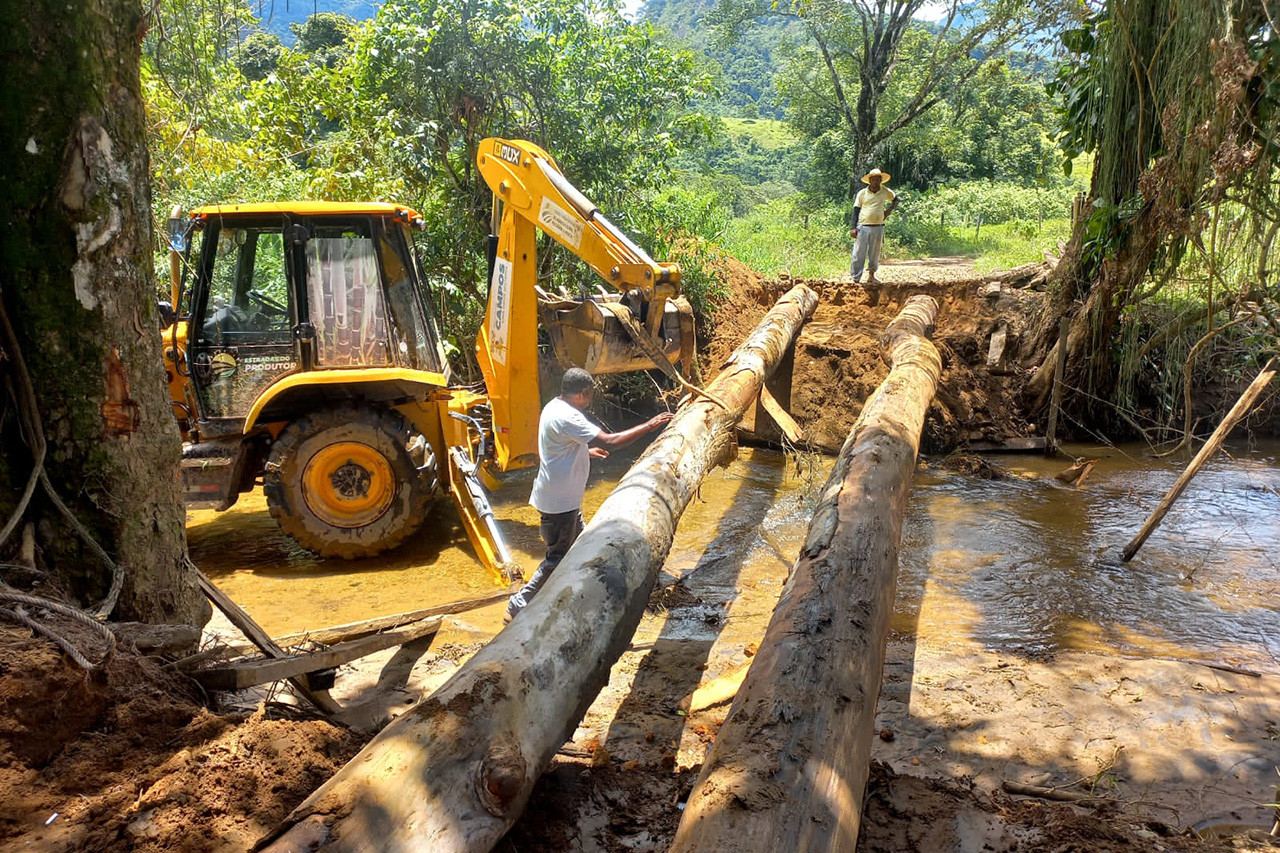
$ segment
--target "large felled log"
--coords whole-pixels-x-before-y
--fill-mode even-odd
[[[700,397],[686,403],[613,490],[537,597],[505,630],[470,659],[446,684],[388,726],[356,758],[302,804],[267,841],[272,851],[303,850],[489,851],[523,811],[536,780],[572,732],[608,678],[610,667],[626,648],[641,617],[681,515],[706,473],[732,454],[734,427],[818,300],[814,292],[801,284],[784,295],[705,389],[729,408]]]
[[[739,851],[853,851],[867,778],[876,700],[880,688],[886,638],[895,591],[899,537],[925,416],[942,369],[938,352],[924,336],[938,308],[931,296],[913,296],[890,326],[881,344],[892,371],[868,401],[851,432],[823,492],[805,542],[746,679],[704,763],[671,849],[672,853]]]

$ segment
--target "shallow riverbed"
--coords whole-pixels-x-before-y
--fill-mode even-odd
[[[1151,460],[1137,447],[1066,447],[1068,454],[1099,460],[1082,489],[1066,487],[1051,479],[1069,463],[1026,454],[991,457],[1012,476],[993,480],[947,472],[937,460],[924,459],[915,479],[902,540],[895,633],[977,642],[990,650],[1035,657],[1067,649],[1222,662],[1275,672],[1280,651],[1280,614],[1274,606],[1280,587],[1280,442],[1235,449],[1203,470],[1131,564],[1120,564],[1118,554],[1180,471],[1186,460]],[[497,587],[476,561],[448,505],[440,503],[416,540],[392,553],[356,562],[317,559],[280,534],[257,491],[226,513],[192,512],[188,525],[193,559],[273,634],[338,624],[486,594]],[[664,586],[681,577],[705,607],[683,612],[679,622],[646,621],[640,632],[738,645],[760,635],[807,527],[813,493],[825,478],[833,460],[823,457],[788,458],[771,450],[744,449],[737,461],[711,474],[686,512],[664,570]],[[498,512],[513,548],[531,572],[540,555],[536,513],[524,503],[529,476],[520,474],[497,495]],[[620,456],[596,467],[586,501],[588,519],[629,463]],[[479,621],[496,629],[499,607],[490,607]]]

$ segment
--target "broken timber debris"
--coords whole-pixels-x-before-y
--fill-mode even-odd
[[[505,600],[510,593],[506,591],[409,612],[274,638],[269,638],[255,622],[210,582],[204,579],[223,601],[209,595],[221,609],[227,603],[235,609],[227,616],[254,642],[249,646],[227,646],[193,655],[176,662],[176,667],[185,670],[206,689],[233,691],[271,682],[288,679],[310,699],[318,695],[317,707],[324,703],[333,705],[330,713],[341,721],[343,709],[318,685],[331,682],[333,668],[392,647],[406,644],[437,633],[445,616],[463,612]],[[283,648],[305,642],[331,646],[315,651],[288,654]],[[267,657],[229,662],[225,658],[249,653],[256,648],[267,653]],[[194,665],[212,657],[222,658],[223,662],[198,668]]]
[[[269,657],[278,659],[288,657],[287,653],[239,606],[197,569],[196,574],[201,590],[210,601],[221,610],[234,625]],[[327,689],[314,689],[303,675],[288,678],[294,688],[321,712],[334,717],[340,716],[343,709],[329,694]]]
[[[912,296],[880,341],[891,372],[865,405],[824,488],[806,540],[745,681],[705,760],[670,853],[776,850],[830,851],[855,849],[868,773],[876,701],[880,688],[886,639],[895,592],[899,539],[921,432],[942,369],[938,351],[924,336],[938,309],[933,297]]]
[[[207,689],[233,691],[333,668],[386,649],[412,642],[426,636],[433,636],[438,632],[444,616],[434,616],[392,630],[338,643],[323,650],[294,654],[281,658],[272,657],[241,661],[196,670],[189,674]]]
[[[686,402],[613,490],[537,597],[511,624],[460,668],[446,684],[391,723],[358,756],[303,803],[260,846],[272,851],[406,849],[442,852],[491,850],[522,812],[537,779],[569,737],[608,678],[611,666],[627,647],[641,617],[681,515],[707,472],[731,456],[735,425],[818,302],[815,292],[800,284],[784,295],[729,359],[706,391],[727,404],[728,410],[703,397]]]
[[[286,650],[306,642],[328,645],[342,643],[435,617],[458,614],[501,602],[505,603],[511,590],[502,590],[482,596],[411,611],[320,629],[311,629],[273,638],[273,642]],[[175,668],[191,672],[198,678],[196,667],[210,661],[225,661],[235,657],[251,654],[259,648],[255,643],[243,644],[230,644],[194,654],[175,662]]]

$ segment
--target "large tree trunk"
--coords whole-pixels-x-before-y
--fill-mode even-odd
[[[4,107],[0,112],[0,183],[6,219],[0,241],[0,298],[17,340],[3,340],[0,370],[22,397],[19,353],[34,386],[34,409],[27,398],[23,414],[42,426],[49,484],[123,570],[124,581],[116,612],[121,619],[200,623],[209,612],[187,563],[183,508],[178,481],[179,438],[165,388],[152,273],[148,164],[139,76],[140,40],[145,30],[142,6],[130,0],[10,3],[3,39]],[[46,489],[37,489],[26,512],[35,524],[42,558],[86,604],[106,597],[113,574],[52,507]],[[0,419],[0,527],[21,502],[40,440],[10,417]],[[0,554],[15,546],[11,535]]]
[[[490,851],[521,814],[536,781],[585,714],[638,625],[681,514],[709,469],[727,460],[734,448],[733,428],[818,302],[813,291],[801,284],[784,296],[734,354],[706,392],[729,405],[727,410],[702,397],[686,403],[615,488],[540,593],[512,624],[467,662],[450,681],[379,734],[358,757],[294,811],[269,850],[353,850]]]
[[[1229,110],[1217,109],[1214,42],[1228,36],[1226,4],[1204,0],[1112,0],[1108,28],[1100,34],[1096,52],[1103,70],[1091,82],[1101,87],[1101,123],[1086,216],[1080,216],[1063,257],[1051,277],[1054,300],[1042,326],[1039,349],[1047,354],[1026,388],[1025,404],[1034,413],[1046,405],[1056,370],[1055,342],[1060,318],[1071,314],[1066,382],[1078,391],[1074,408],[1106,416],[1118,374],[1113,345],[1123,312],[1157,265],[1177,265],[1187,240],[1212,197],[1201,192],[1215,168],[1214,148],[1230,136]]]
[[[876,702],[880,688],[886,638],[895,594],[898,546],[921,430],[942,369],[937,349],[924,337],[938,309],[933,297],[914,296],[890,326],[881,344],[892,371],[865,405],[826,484],[803,547],[742,688],[703,765],[671,849],[672,853],[739,851],[853,851],[867,778]]]

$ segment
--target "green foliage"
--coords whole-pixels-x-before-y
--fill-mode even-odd
[[[211,0],[163,0],[164,34],[148,46],[143,77],[152,120],[155,213],[163,221],[174,202],[189,207],[215,201],[264,201],[288,198],[396,200],[416,206],[428,224],[416,247],[435,285],[447,331],[458,351],[467,352],[483,307],[490,194],[475,168],[476,145],[489,134],[534,140],[551,152],[572,181],[633,235],[658,220],[643,220],[659,189],[671,184],[671,163],[679,150],[710,133],[709,122],[688,108],[712,89],[692,55],[662,45],[651,27],[628,24],[614,0],[444,0],[423,4],[391,0],[366,25],[326,12],[290,26],[297,42],[290,48],[255,28],[246,5],[217,5]],[[553,287],[573,266],[552,251],[545,284]],[[708,199],[683,198],[679,207],[693,212],[711,203]],[[693,294],[701,307],[713,297],[709,290]],[[699,289],[697,271],[688,279]]]
[[[982,70],[999,69],[999,58],[1018,34],[1034,26],[1030,0],[982,0],[964,4],[960,14],[941,27],[914,20],[926,3],[922,0],[890,4],[845,3],[840,0],[809,0],[781,3],[770,0],[720,0],[710,18],[724,44],[756,31],[761,20],[787,20],[795,26],[777,45],[775,55],[781,69],[775,82],[789,124],[810,147],[814,160],[802,188],[815,200],[837,201],[849,198],[856,189],[855,174],[875,160],[883,167],[891,160],[895,170],[922,186],[951,176],[997,176],[987,162],[948,171],[947,165],[965,155],[956,148],[966,146],[969,156],[1010,165],[1007,172],[1024,176],[1042,172],[1047,153],[1038,115],[1042,98],[1007,85]],[[937,127],[959,130],[991,123],[979,120],[963,125],[966,111],[1002,111],[1011,130],[1030,132],[1015,134],[1014,148],[1029,147],[1031,151],[994,150],[993,140],[1004,135],[951,133],[950,149],[904,140],[903,135],[945,103],[951,105],[954,115],[938,119]],[[987,92],[972,91],[986,76]]]
[[[1082,240],[1082,263],[1084,268],[1091,271],[1097,269],[1105,258],[1114,254],[1128,240],[1130,223],[1142,208],[1144,204],[1142,197],[1136,194],[1126,199],[1119,205],[1102,199],[1095,199],[1092,203],[1092,212],[1082,222],[1079,229]]]
[[[940,187],[922,194],[904,197],[898,218],[937,220],[940,225],[966,226],[998,224],[1019,220],[1034,222],[1045,217],[1058,218],[1069,215],[1071,203],[1077,188],[1069,186],[1046,189],[1005,182],[970,181],[959,185]]]
[[[284,48],[280,38],[274,34],[260,31],[256,31],[248,35],[242,44],[236,59],[237,67],[244,78],[251,81],[262,80],[275,71]]]
[[[636,233],[650,236],[651,242],[648,247],[653,257],[682,264],[682,291],[693,306],[696,317],[708,319],[716,305],[727,296],[722,278],[716,274],[716,267],[723,259],[718,247],[729,224],[728,212],[713,196],[685,187],[673,186],[655,195],[640,209],[632,220]]]
[[[775,120],[717,119],[711,122],[709,136],[697,148],[686,152],[676,161],[680,169],[692,176],[691,182],[702,191],[715,197],[721,205],[737,216],[745,215],[752,207],[769,199],[793,195],[797,191],[793,182],[803,173],[806,154],[803,148],[785,131],[785,125]]]
[[[310,16],[303,23],[290,23],[289,28],[296,38],[294,52],[309,55],[313,61],[330,69],[348,57],[351,40],[357,29],[357,25],[354,20],[343,15],[326,12]]]
[[[886,227],[885,258],[937,257],[960,256],[972,258],[976,269],[981,272],[999,269],[1008,269],[1027,263],[1042,261],[1046,252],[1057,253],[1059,244],[1070,235],[1070,221],[1068,217],[1060,216],[1046,219],[1011,219],[996,225],[941,225],[938,220],[923,220],[919,218],[901,218]]]
[[[804,35],[796,22],[775,20],[759,21],[756,26],[732,39],[719,38],[713,26],[715,0],[649,0],[641,9],[640,16],[691,50],[699,60],[699,68],[717,81],[718,91],[710,108],[718,114],[782,119],[782,102],[775,86],[777,59],[775,52],[779,44]]]
[[[763,118],[735,118],[726,116],[721,119],[727,134],[736,141],[750,145],[769,152],[789,151],[800,142],[787,124],[777,119]]]
[[[1109,24],[1105,8],[1088,17],[1079,27],[1063,31],[1061,41],[1069,55],[1058,65],[1054,78],[1046,85],[1046,91],[1057,98],[1057,142],[1064,155],[1062,166],[1067,176],[1071,174],[1073,160],[1081,154],[1095,151],[1103,131],[1105,70],[1101,53],[1097,49],[1100,37],[1104,37]]]
[[[997,195],[1011,201],[1013,216],[1000,211],[993,217],[999,224],[978,224],[977,219],[965,219],[966,201],[983,196],[986,184],[978,183],[954,187],[910,199],[890,219],[885,229],[885,260],[955,256],[971,256],[978,271],[1009,268],[1042,259],[1045,251],[1057,252],[1059,243],[1068,239],[1071,223],[1066,210],[1036,209],[1036,191],[1006,186],[997,188]],[[842,205],[825,205],[805,213],[793,197],[761,204],[746,215],[732,220],[725,231],[724,246],[733,255],[766,275],[786,270],[797,276],[819,278],[848,276],[853,239],[849,233],[849,217]],[[1041,190],[1038,198],[1047,205],[1052,194]]]
[[[627,24],[611,0],[580,3],[569,0],[450,0],[421,4],[392,0],[384,6],[355,53],[353,102],[360,105],[361,124],[377,124],[384,157],[413,189],[429,228],[420,243],[425,266],[453,283],[455,300],[445,324],[457,322],[457,342],[468,340],[481,307],[486,269],[481,251],[488,228],[491,194],[474,168],[479,140],[491,135],[530,139],[551,152],[572,183],[631,234],[645,234],[631,224],[628,212],[642,208],[671,175],[670,163],[680,149],[707,132],[706,121],[687,110],[692,101],[710,91],[708,80],[696,72],[692,56],[662,47],[650,27]],[[576,289],[582,266],[557,250],[543,267],[546,287]]]

